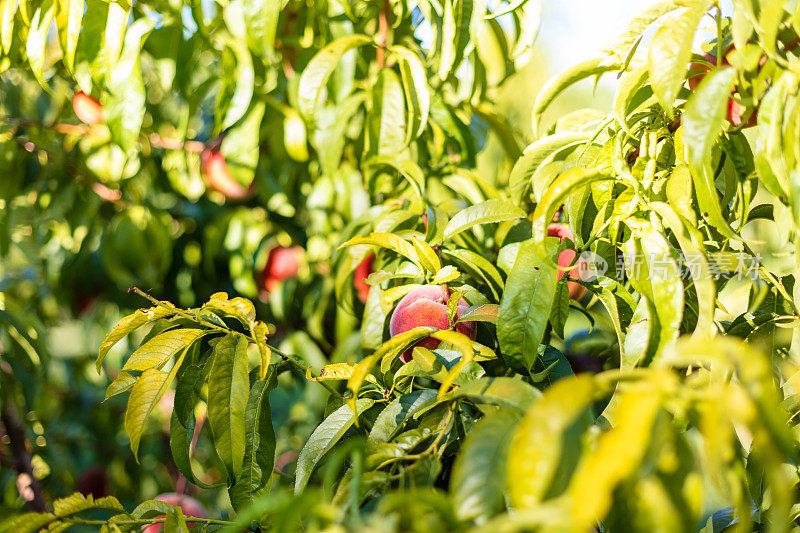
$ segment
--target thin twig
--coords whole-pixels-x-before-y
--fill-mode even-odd
[[[32,492],[32,498],[26,501],[31,510],[38,512],[46,512],[46,506],[40,482],[34,475],[31,456],[28,450],[29,444],[23,428],[16,413],[11,399],[7,398],[6,403],[0,415],[0,419],[10,440],[9,444],[14,458],[15,468],[19,475],[25,475],[29,477],[29,486]]]
[[[53,123],[49,123],[39,120],[16,117],[4,116],[2,120],[15,127],[33,127],[45,129],[49,129],[61,134],[83,136],[90,135],[103,126],[91,126],[83,124]],[[153,133],[148,136],[142,136],[142,140],[146,139],[151,146],[162,149],[200,153],[204,151],[206,147],[205,143],[191,140],[185,141],[179,139],[165,138],[156,133]]]
[[[389,0],[384,0],[378,16],[378,36],[377,43],[378,45],[376,59],[379,68],[383,69],[386,64],[386,50],[388,42],[388,37],[390,25],[389,18],[390,18],[391,8]]]

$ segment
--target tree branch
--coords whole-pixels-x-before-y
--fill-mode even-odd
[[[52,130],[60,134],[85,136],[90,135],[100,126],[91,126],[83,124],[53,123],[48,123],[38,120],[6,116],[2,118],[13,127],[33,127]],[[185,141],[179,139],[165,138],[156,133],[146,135],[141,135],[140,140],[146,140],[152,146],[158,148],[172,150],[182,150],[187,152],[198,153],[202,152],[206,147],[205,143],[191,140]]]
[[[378,16],[378,35],[377,44],[378,44],[376,60],[379,68],[383,69],[386,64],[386,50],[388,42],[388,37],[390,25],[391,8],[389,0],[383,0],[382,7]]]
[[[15,469],[19,475],[27,475],[29,479],[29,486],[32,492],[32,499],[25,498],[30,509],[37,512],[46,512],[46,505],[40,482],[34,475],[31,456],[28,450],[28,441],[23,428],[17,416],[11,400],[7,398],[4,406],[0,415],[0,419],[10,440],[9,446],[11,449],[15,465]]]

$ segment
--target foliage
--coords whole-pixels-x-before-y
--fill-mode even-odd
[[[96,368],[114,377],[105,396],[129,392],[123,425],[135,457],[148,438],[145,429],[168,391],[175,389],[168,434],[172,460],[185,479],[209,491],[224,485],[234,514],[201,521],[194,528],[461,530],[656,531],[789,530],[798,521],[796,411],[799,364],[800,180],[799,13],[795,2],[736,0],[729,15],[714,0],[660,1],[636,17],[604,56],[566,70],[542,88],[534,102],[531,144],[493,108],[492,94],[526,59],[538,25],[538,4],[532,1],[493,5],[476,2],[227,2],[216,4],[22,3],[6,0],[1,4],[4,100],[3,164],[14,179],[3,191],[3,363],[3,395],[32,404],[48,350],[39,340],[76,288],[101,284],[121,307],[152,304],[122,318],[101,343]],[[114,531],[157,522],[186,529],[180,509],[147,501],[128,514],[116,499],[56,500],[52,513],[11,518],[9,529],[101,524]],[[387,323],[397,300],[423,284],[440,284],[449,299],[450,330],[422,326],[390,337]],[[612,71],[621,77],[610,112],[577,111],[543,125],[543,113],[569,86]],[[101,124],[64,127],[65,86],[98,96],[105,116]],[[261,274],[274,246],[303,246],[297,275],[268,290]],[[507,176],[478,176],[475,158],[490,133],[501,140],[513,165]],[[462,296],[471,306],[457,320],[479,323],[475,340],[455,330],[456,305]],[[359,300],[354,273],[366,258],[372,264],[366,301]],[[579,269],[586,296],[571,301],[564,269]],[[704,22],[713,21],[714,38],[699,53],[691,48]],[[312,411],[309,425],[278,411],[276,401]],[[220,153],[232,183],[220,188],[210,162]],[[417,346],[409,363],[398,356],[429,335],[443,342],[433,350]],[[47,53],[46,31],[55,20],[60,54]],[[554,220],[569,225],[572,239],[547,237]],[[29,87],[37,82],[55,96],[28,101]],[[96,507],[120,513],[95,519],[73,516]],[[228,268],[229,286],[208,281],[217,268]],[[293,471],[278,463],[291,450],[298,451]],[[561,251],[577,251],[571,265],[558,265]],[[113,348],[127,336],[134,350]],[[105,358],[127,356],[117,369]]]

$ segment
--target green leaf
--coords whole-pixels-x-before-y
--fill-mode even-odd
[[[624,31],[619,34],[609,46],[603,50],[610,55],[622,56],[624,57],[629,54],[631,49],[640,39],[645,30],[664,15],[682,7],[686,4],[685,0],[663,0],[654,3],[646,8],[635,16],[627,25]]]
[[[269,392],[275,386],[274,373],[266,379],[256,382],[252,385],[245,413],[245,452],[242,472],[229,490],[230,497],[235,509],[239,511],[253,504],[257,497],[267,493],[274,465],[276,441],[272,421],[269,399]]]
[[[124,426],[129,437],[132,451],[137,457],[138,448],[145,423],[158,402],[167,390],[174,379],[181,365],[185,351],[176,362],[169,373],[156,369],[146,370],[132,388],[126,410]]]
[[[655,318],[650,308],[650,304],[646,298],[641,297],[633,313],[629,327],[625,335],[625,339],[622,351],[620,364],[622,369],[630,369],[649,358],[655,350],[656,343],[652,341],[658,330],[654,324]]]
[[[534,401],[541,396],[540,392],[532,386],[520,379],[509,377],[481,377],[457,388],[440,399],[444,401],[464,398],[478,404],[488,404],[515,410],[521,413],[525,412]]]
[[[264,101],[254,102],[245,112],[238,123],[228,131],[223,140],[220,149],[225,158],[227,168],[233,179],[243,187],[250,187],[255,177],[255,173],[259,160],[260,129],[266,107]]]
[[[82,26],[79,36],[75,59],[75,79],[83,92],[91,93],[93,84],[91,67],[99,58],[103,41],[103,35],[106,27],[107,17],[111,3],[101,0],[86,0],[86,6],[83,16]]]
[[[112,496],[102,497],[95,500],[92,495],[84,495],[79,493],[75,493],[70,496],[53,501],[53,513],[58,517],[66,517],[90,509],[106,509],[120,511],[124,512],[124,509],[118,500]]]
[[[5,55],[10,55],[11,51],[11,45],[14,33],[15,16],[17,11],[18,0],[0,0],[0,52],[5,52]]]
[[[614,180],[605,170],[600,168],[586,168],[575,167],[563,173],[548,187],[534,211],[532,232],[534,241],[539,244],[544,243],[548,233],[548,228],[557,210],[571,193],[580,188],[602,180]]]
[[[758,133],[754,158],[760,180],[769,192],[781,199],[784,203],[788,203],[789,193],[791,180],[783,152],[784,146],[783,134],[784,122],[784,115],[792,85],[794,77],[787,73],[783,75],[770,87],[759,106],[758,123]]]
[[[716,307],[716,288],[711,270],[706,257],[707,252],[703,243],[703,235],[689,223],[681,218],[668,204],[660,202],[652,202],[651,207],[659,214],[666,225],[671,230],[690,265],[689,271],[695,287],[698,303],[698,318],[694,334],[704,337],[711,337],[715,332],[714,316]]]
[[[132,387],[138,379],[138,376],[133,376],[125,372],[120,372],[116,379],[108,386],[105,396],[104,401],[111,397],[126,391]]]
[[[344,53],[352,49],[371,43],[372,39],[364,35],[348,35],[337,39],[318,52],[311,60],[301,74],[298,89],[298,107],[301,114],[308,120],[313,120],[320,94]]]
[[[314,136],[314,144],[319,155],[320,164],[325,175],[334,175],[339,169],[344,148],[348,140],[346,133],[347,128],[366,99],[367,95],[364,91],[359,91],[338,103],[331,112],[335,113],[335,119],[324,128],[319,120]]]
[[[145,113],[146,96],[139,58],[144,41],[156,23],[148,19],[139,19],[126,30],[124,47],[108,79],[109,94],[104,103],[106,122],[113,138],[123,151],[129,151],[136,146]]]
[[[669,116],[674,115],[672,105],[684,81],[685,76],[692,53],[691,49],[695,31],[700,21],[712,2],[708,1],[703,1],[695,3],[678,16],[668,19],[655,34],[649,47],[648,62],[648,67],[650,74],[650,82],[657,99]]]
[[[447,265],[436,272],[432,284],[439,284],[448,283],[456,279],[461,275],[457,268],[451,265]]]
[[[274,54],[275,37],[282,3],[277,0],[260,1],[256,0],[241,0],[245,28],[249,48],[265,60],[271,60]]]
[[[540,165],[552,155],[570,146],[577,146],[586,142],[591,138],[591,134],[579,132],[559,132],[538,140],[525,149],[522,156],[517,160],[512,169],[508,180],[510,193],[514,203],[521,204],[530,184],[531,178]]]
[[[386,156],[375,156],[367,160],[366,165],[372,172],[387,167],[397,171],[409,184],[419,198],[422,198],[425,187],[425,176],[418,164],[410,159],[403,158],[399,159]]]
[[[199,399],[199,392],[204,380],[203,368],[196,365],[189,365],[182,368],[177,377],[177,382],[172,413],[170,420],[170,447],[175,465],[188,481],[203,488],[210,488],[224,484],[224,479],[214,484],[206,484],[195,475],[191,462],[191,453],[196,424],[194,411]]]
[[[235,297],[228,300],[228,294],[224,292],[217,292],[210,296],[208,302],[204,303],[201,309],[211,309],[233,317],[240,321],[243,325],[249,328],[255,326],[256,313],[254,305],[250,300],[240,297]]]
[[[540,120],[543,113],[554,100],[565,90],[576,83],[584,79],[607,72],[618,70],[622,67],[620,63],[606,58],[599,58],[586,61],[568,69],[548,81],[538,93],[532,111],[532,127],[534,135],[537,135]]]
[[[632,102],[641,105],[641,101],[640,90],[646,86],[647,76],[647,65],[643,65],[627,73],[623,76],[615,93],[612,107],[613,111],[614,117],[619,125],[628,135],[634,136],[628,121],[628,116],[633,110]],[[651,93],[649,91],[646,94],[648,97]]]
[[[586,460],[580,463],[573,476],[569,487],[570,503],[569,509],[575,525],[583,530],[591,527],[605,517],[612,504],[617,486],[632,475],[639,468],[650,446],[651,440],[654,436],[654,426],[661,402],[659,391],[650,387],[626,391],[621,394],[614,427],[598,438],[593,453],[587,454]],[[619,453],[621,449],[625,450],[624,454]]]
[[[408,145],[412,140],[420,136],[427,126],[430,103],[430,97],[425,68],[419,57],[409,49],[403,46],[396,45],[388,49],[396,58],[400,70],[406,102],[407,117],[406,122],[406,132],[404,144]]]
[[[388,442],[392,439],[404,422],[412,418],[416,412],[435,400],[437,391],[429,389],[423,389],[414,392],[402,395],[389,403],[377,417],[368,435],[367,444],[373,446],[381,443]]]
[[[470,40],[469,27],[474,5],[472,0],[445,0],[443,7],[443,25],[441,29],[441,48],[438,52],[439,62],[437,75],[439,79],[446,80],[456,67],[460,65],[466,47]]]
[[[235,83],[233,93],[230,97],[227,107],[222,125],[223,130],[229,128],[235,124],[243,117],[251,107],[251,102],[255,85],[255,74],[250,51],[248,48],[238,41],[232,40],[229,44],[234,55],[236,64],[235,69]]]
[[[127,39],[127,31],[128,20],[130,13],[131,4],[125,1],[109,2],[106,12],[106,18],[103,30],[102,47],[100,51],[100,68],[106,71],[113,70],[116,66]],[[147,23],[146,19],[139,19],[135,22]]]
[[[515,508],[522,509],[532,508],[547,498],[558,496],[567,486],[568,477],[578,460],[580,453],[580,435],[590,423],[587,415],[598,389],[589,375],[579,375],[560,380],[546,390],[540,399],[534,402],[517,428],[508,453],[507,485],[510,502]]]
[[[512,436],[519,422],[519,414],[501,411],[484,418],[470,430],[455,461],[450,482],[450,489],[456,514],[460,520],[470,521],[489,518],[505,510],[505,474],[508,461],[507,456]]]
[[[565,377],[574,375],[572,368],[566,357],[560,350],[548,345],[540,345],[538,366],[544,368],[532,376],[532,380],[536,383],[546,382],[547,386],[551,386],[556,381]]]
[[[307,143],[308,143],[307,133],[304,121],[294,109],[288,109],[283,119],[284,133],[284,144],[287,154],[295,161],[300,162],[304,162],[308,160],[309,156]]]
[[[503,358],[510,367],[521,373],[526,374],[530,371],[538,355],[538,347],[543,338],[555,294],[557,278],[557,269],[554,256],[545,255],[532,239],[522,243],[513,268],[509,274],[501,301],[498,315],[497,332]]]
[[[313,471],[326,452],[332,448],[355,422],[357,417],[356,412],[361,413],[373,405],[375,400],[363,398],[356,400],[356,408],[355,413],[349,404],[345,404],[329,415],[314,431],[304,445],[297,460],[295,484],[295,494],[299,494],[306,486]]]
[[[179,507],[175,506],[166,511],[166,513],[163,528],[164,533],[189,533],[189,528],[187,524],[181,508]]]
[[[368,244],[378,246],[389,249],[405,257],[420,266],[420,260],[413,245],[406,240],[392,233],[372,233],[366,237],[356,237],[349,240],[340,246],[340,248],[348,246]]]
[[[433,248],[428,243],[416,238],[412,238],[412,244],[416,252],[422,266],[431,273],[437,273],[442,268],[440,259]]]
[[[739,240],[723,215],[721,209],[712,166],[712,151],[719,136],[726,116],[727,104],[737,73],[731,68],[718,68],[706,75],[688,102],[683,117],[684,141],[689,165],[699,206],[704,217],[712,227],[730,239]]]
[[[564,328],[569,312],[569,288],[566,277],[562,277],[556,284],[552,308],[550,314],[549,321],[553,332],[559,339],[564,339]]]
[[[246,445],[245,438],[245,418],[249,392],[247,349],[247,338],[231,333],[221,339],[214,348],[214,359],[208,381],[208,419],[212,430],[216,450],[228,470],[230,479],[236,479],[242,470]]]
[[[102,363],[109,350],[120,340],[136,329],[141,326],[159,319],[174,315],[176,310],[168,306],[163,307],[159,306],[146,309],[140,309],[133,313],[121,319],[107,335],[101,344],[99,350],[99,354],[96,363],[96,368],[99,374],[102,367]]]
[[[684,288],[681,279],[681,272],[673,256],[672,249],[663,234],[649,226],[634,231],[642,253],[641,257],[633,258],[632,267],[639,270],[641,274],[629,275],[632,283],[637,275],[645,275],[651,293],[646,295],[651,300],[657,316],[660,327],[660,336],[658,345],[661,349],[678,337],[683,316],[684,301],[683,296]]]
[[[636,304],[628,290],[618,282],[608,277],[600,277],[596,286],[591,288],[608,313],[617,336],[621,359],[629,326],[631,322]]]
[[[75,56],[78,44],[78,39],[80,35],[85,3],[84,0],[57,0],[56,5],[56,20],[62,55],[62,60],[68,71],[73,72],[75,64]]]
[[[32,512],[28,513],[24,513],[4,519],[0,524],[0,533],[37,533],[45,528],[49,524],[56,519],[55,515],[48,513],[41,513]]]
[[[137,371],[143,371],[153,368],[161,369],[173,355],[188,347],[205,334],[207,330],[188,328],[179,328],[166,331],[151,339],[138,348],[124,364],[123,370],[128,372]]]
[[[468,308],[459,318],[457,322],[477,321],[482,322],[497,323],[499,311],[499,306],[495,304],[485,304],[483,305],[476,306]]]
[[[492,199],[482,203],[468,207],[454,215],[446,227],[444,233],[444,240],[450,239],[455,235],[476,225],[494,223],[519,219],[526,217],[526,213],[521,209],[511,202],[496,199]]]
[[[461,268],[473,274],[474,276],[482,278],[489,287],[496,299],[500,299],[500,295],[504,287],[504,283],[500,273],[492,263],[482,255],[467,249],[454,249],[452,250],[443,250],[443,255],[454,260],[461,265]]]
[[[47,89],[47,85],[43,77],[43,70],[45,62],[45,52],[47,40],[47,33],[54,16],[55,10],[52,0],[47,0],[36,8],[31,19],[31,24],[28,33],[26,44],[26,53],[31,70],[35,78],[43,88]]]
[[[395,156],[405,148],[406,126],[405,98],[402,84],[398,76],[392,69],[381,69],[378,74],[377,79],[371,90],[372,98],[367,120],[369,145],[367,151],[369,155]]]
[[[173,506],[168,503],[158,500],[146,500],[138,505],[131,513],[131,515],[137,518],[151,518],[159,515],[164,516]]]
[[[522,6],[519,21],[520,30],[516,38],[516,42],[510,56],[519,66],[524,65],[527,60],[528,55],[533,46],[538,33],[542,14],[541,0],[529,0]]]

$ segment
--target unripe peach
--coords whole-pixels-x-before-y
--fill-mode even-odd
[[[243,200],[249,197],[254,189],[254,182],[248,189],[237,182],[231,175],[228,169],[224,155],[217,149],[207,149],[201,153],[202,169],[206,178],[206,182],[209,187],[221,193],[227,198],[233,200]]]
[[[72,101],[73,110],[78,118],[85,123],[91,125],[102,123],[104,120],[104,111],[99,101],[91,96],[79,91],[74,94]]]
[[[425,285],[411,291],[399,301],[390,319],[390,333],[392,337],[421,326],[434,327],[444,330],[452,329],[446,308],[449,298],[446,290],[440,285]],[[417,342],[406,350],[401,356],[402,361],[407,362],[412,359],[414,346],[421,346],[432,350],[438,347],[441,341],[432,337],[427,337]],[[466,335],[471,339],[475,339],[476,331],[476,322],[463,322],[456,325],[455,330]],[[456,319],[470,306],[463,298],[458,301]]]
[[[277,247],[272,249],[269,253],[266,265],[261,274],[261,284],[267,292],[271,292],[275,290],[282,281],[296,277],[299,271],[300,263],[303,253],[303,248],[299,246],[292,247]]]
[[[548,236],[557,237],[561,240],[565,238],[573,240],[574,236],[569,227],[563,224],[554,223],[549,225],[548,230]],[[569,268],[576,254],[575,250],[568,249],[561,251],[558,257],[558,263],[559,267],[565,269]],[[586,288],[579,283],[568,281],[569,297],[574,300],[578,300],[586,293]],[[579,258],[576,263],[576,267],[570,270],[568,276],[572,279],[579,279],[579,272],[583,259]],[[559,269],[558,278],[560,280],[566,271]]]
[[[164,493],[157,496],[155,500],[161,501],[180,508],[185,516],[201,518],[207,518],[207,513],[201,504],[195,499],[185,495],[180,495],[176,493]],[[148,526],[143,533],[160,533],[163,528],[163,524],[159,523]],[[191,527],[196,522],[187,522],[187,526]]]
[[[354,286],[357,292],[358,297],[363,303],[367,300],[371,286],[366,283],[366,279],[372,272],[372,268],[375,257],[374,254],[370,254],[357,265],[354,271]]]

